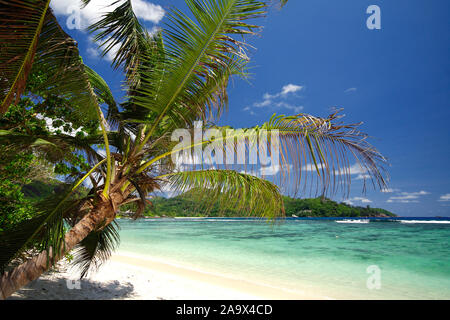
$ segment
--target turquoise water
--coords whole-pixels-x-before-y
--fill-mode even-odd
[[[280,224],[272,225],[260,220],[182,219],[148,219],[138,221],[120,220],[121,243],[119,251],[151,256],[175,263],[248,281],[253,281],[290,290],[313,293],[323,297],[357,299],[450,299],[450,224],[405,224],[397,222],[371,222],[367,224],[342,224],[327,220],[286,220]],[[380,270],[379,289],[368,289],[367,281],[370,276],[366,268],[375,264]]]

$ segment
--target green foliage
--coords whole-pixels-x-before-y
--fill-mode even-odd
[[[376,208],[353,206],[343,203],[338,203],[329,199],[323,198],[317,198],[299,199],[283,196],[284,208],[286,217],[290,217],[293,215],[300,217],[384,217],[396,216],[396,215],[384,209]],[[144,216],[151,217],[159,216],[176,217],[200,217],[204,216],[215,217],[239,217],[243,216],[242,212],[236,208],[230,207],[223,208],[219,202],[213,203],[207,212],[198,209],[203,208],[203,204],[189,192],[176,197],[171,198],[157,197],[151,200],[152,204],[144,211]],[[128,216],[127,212],[135,210],[134,206],[130,204],[122,208],[122,216]],[[247,216],[253,216],[252,212],[248,212]]]
[[[80,243],[73,251],[73,264],[81,270],[81,278],[85,277],[90,271],[95,271],[103,263],[108,260],[114,250],[118,247],[120,240],[118,231],[119,229],[118,223],[114,221],[106,226],[102,226],[92,232],[84,239]]]
[[[255,176],[230,170],[194,170],[168,174],[171,188],[177,192],[181,192],[190,191],[184,196],[194,198],[199,206],[198,210],[208,212],[213,208],[219,209],[224,212],[230,210],[237,212],[248,212],[255,216],[263,216],[272,219],[283,215],[283,202],[277,186],[267,180],[261,179]]]
[[[18,103],[22,94],[28,93],[26,86],[30,84],[34,87],[33,93],[45,99],[50,95],[60,97],[63,101],[66,107],[70,107],[72,113],[83,119],[95,119],[96,96],[91,89],[88,77],[85,72],[83,63],[78,51],[77,42],[66,34],[59,24],[49,5],[50,0],[12,0],[2,3],[0,10],[0,34],[3,41],[0,42],[0,74],[2,75],[0,85],[0,115],[6,112],[12,102]]]
[[[356,206],[352,206],[345,203],[338,203],[329,199],[325,198],[296,199],[288,197],[284,197],[286,216],[290,216],[295,215],[299,217],[363,217],[390,216],[394,216],[396,215],[384,209]]]
[[[170,138],[174,128],[194,129],[196,120],[208,120],[211,128],[228,105],[227,85],[232,76],[246,77],[248,73],[247,36],[256,34],[261,27],[254,24],[257,18],[265,15],[270,1],[246,0],[185,0],[189,11],[186,15],[174,7],[167,16],[169,21],[161,32],[150,35],[137,19],[132,9],[132,0],[123,1],[91,28],[105,53],[116,47],[113,67],[123,69],[126,79],[124,86],[127,93],[124,102],[119,107],[105,81],[82,63],[76,44],[60,27],[50,10],[41,14],[42,33],[36,28],[27,28],[39,35],[39,42],[27,51],[36,53],[35,63],[21,77],[21,85],[15,94],[17,99],[24,91],[27,95],[13,106],[2,103],[11,110],[0,121],[0,151],[14,158],[23,153],[20,166],[36,159],[50,164],[56,174],[79,180],[67,193],[60,192],[33,206],[33,211],[14,207],[4,217],[18,210],[6,232],[0,232],[0,266],[5,266],[25,250],[42,251],[52,247],[55,254],[63,244],[65,223],[74,227],[88,212],[98,214],[94,207],[109,198],[113,208],[131,209],[133,216],[139,216],[145,205],[147,195],[168,186],[186,194],[172,199],[155,198],[152,213],[187,216],[197,211],[215,216],[257,215],[272,218],[284,214],[283,199],[277,186],[268,180],[227,168],[209,170],[179,171],[172,159],[174,143]],[[341,187],[348,186],[350,158],[366,169],[375,185],[386,186],[380,170],[385,160],[366,140],[367,136],[357,130],[358,125],[346,125],[336,121],[339,117],[336,113],[327,118],[318,118],[305,114],[273,116],[270,121],[254,129],[280,132],[281,175],[298,177],[293,186],[298,187],[304,163],[314,164],[320,189],[326,192],[337,174]],[[97,226],[85,230],[92,231],[80,245],[78,258],[83,275],[109,256],[117,241],[117,234],[112,225]],[[28,192],[35,199],[51,191],[39,184],[20,189],[27,176],[4,163],[0,166],[17,180],[16,185],[15,192],[6,195],[10,198],[23,199],[23,192]],[[79,195],[74,192],[87,177],[91,177],[92,189]],[[16,70],[13,66],[3,91],[11,87]],[[45,127],[48,120],[62,128],[52,132]],[[235,142],[249,144],[249,137],[238,135]],[[0,36],[9,37],[15,30],[0,29]],[[109,123],[104,119],[100,104],[108,109],[107,118]],[[83,132],[73,137],[68,133],[81,128]],[[20,219],[20,210],[33,214]],[[92,110],[97,114],[98,120],[92,120]],[[98,147],[105,148],[105,153],[96,152]],[[19,29],[27,21],[17,21]],[[37,7],[45,1],[33,1]],[[207,148],[206,141],[199,149]]]
[[[5,179],[0,179],[0,232],[14,225],[32,217],[33,208],[32,206],[32,202],[25,198],[21,190],[21,186],[12,182],[12,181]]]
[[[64,107],[60,108],[62,99],[48,94],[46,99],[42,100],[33,99],[29,96],[23,98],[16,104],[12,104],[4,116],[0,118],[0,130],[3,134],[0,143],[0,151],[3,155],[0,159],[0,231],[9,228],[30,218],[37,214],[34,205],[36,201],[41,200],[53,190],[57,183],[53,181],[55,174],[66,175],[78,175],[80,171],[85,171],[89,169],[88,163],[83,155],[70,151],[60,155],[55,163],[51,164],[49,160],[56,160],[51,153],[38,150],[30,147],[26,140],[18,141],[20,137],[50,137],[59,132],[50,133],[46,125],[46,121],[42,118],[35,115],[40,114],[44,115],[49,119],[53,119],[53,126],[62,126],[65,131],[70,132],[85,126],[89,129],[94,124],[89,120],[83,121],[76,117]],[[37,79],[28,83],[27,92],[35,90]],[[8,143],[5,132],[10,137],[18,138]],[[89,134],[83,130],[82,136]],[[35,141],[35,138],[29,141]]]
[[[59,193],[63,189],[61,181],[55,180],[49,180],[45,181],[39,180],[34,180],[27,184],[22,187],[22,191],[25,197],[26,198],[33,201],[40,201],[56,193]]]

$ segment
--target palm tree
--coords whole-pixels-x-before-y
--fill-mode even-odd
[[[57,90],[74,98],[84,111],[91,108],[100,121],[99,134],[85,137],[73,137],[61,134],[34,136],[0,131],[1,143],[14,149],[33,148],[57,155],[74,149],[84,154],[93,166],[79,178],[66,193],[39,206],[37,215],[0,235],[1,296],[5,298],[40,275],[73,249],[83,275],[108,257],[118,241],[117,227],[114,222],[118,209],[124,204],[137,202],[136,218],[141,214],[149,194],[169,187],[179,192],[200,191],[206,204],[219,200],[222,204],[240,208],[244,212],[268,218],[282,217],[284,210],[279,187],[273,182],[254,175],[247,166],[242,173],[219,164],[217,168],[196,167],[181,171],[172,156],[188,150],[188,157],[195,157],[194,145],[201,153],[210,143],[232,139],[236,142],[243,142],[248,151],[262,132],[277,132],[279,138],[278,151],[280,155],[281,178],[298,187],[308,174],[305,165],[314,165],[318,191],[323,194],[350,186],[350,158],[354,159],[371,177],[372,184],[381,188],[385,186],[382,169],[385,158],[366,141],[366,135],[358,131],[358,124],[342,124],[337,112],[326,118],[319,118],[304,114],[288,116],[276,115],[260,126],[234,132],[230,137],[223,134],[229,128],[213,125],[228,105],[227,84],[232,76],[247,77],[247,61],[245,36],[256,34],[260,26],[254,24],[256,19],[266,14],[268,2],[253,0],[186,0],[189,10],[189,16],[174,8],[168,15],[168,26],[162,31],[151,35],[141,26],[132,10],[131,1],[126,0],[91,27],[105,54],[114,48],[116,52],[113,67],[122,69],[126,78],[127,100],[120,105],[116,103],[105,81],[77,57],[70,62],[78,71],[72,82]],[[196,120],[202,120],[220,133],[212,139],[199,142],[186,141],[182,147],[170,138],[177,127],[194,131]],[[8,106],[14,91],[14,98],[19,97],[24,84],[17,85],[14,78],[24,81],[27,73],[22,70],[18,73],[14,65],[1,70],[1,80],[11,86],[2,105]],[[35,63],[57,66],[58,52],[45,51],[46,45],[38,41],[37,46],[44,48],[33,53]],[[46,0],[41,2],[40,19],[32,12],[33,22],[46,17],[52,24],[56,23]],[[87,194],[76,192],[86,179],[90,179],[92,186]],[[46,24],[34,28],[35,35],[42,34]],[[25,260],[18,259],[23,252],[31,253],[32,257]],[[39,3],[35,1],[16,0],[11,3]],[[0,28],[0,39],[4,39],[7,31]],[[21,65],[32,63],[27,54]],[[59,39],[66,36],[59,27]],[[51,90],[63,84],[48,85]],[[108,112],[105,118],[100,105]],[[32,40],[27,48],[36,47]],[[18,45],[16,54],[23,52]],[[103,153],[98,148],[99,144],[104,147]],[[14,14],[8,13],[11,18],[16,19]]]

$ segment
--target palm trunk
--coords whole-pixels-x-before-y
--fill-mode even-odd
[[[38,278],[42,273],[46,271],[57,262],[68,252],[72,249],[100,224],[106,221],[107,225],[114,219],[116,206],[112,203],[122,203],[118,198],[111,201],[107,200],[102,200],[65,235],[65,245],[59,254],[56,255],[55,259],[51,259],[47,264],[47,252],[43,251],[38,255],[16,267],[9,272],[6,272],[0,279],[0,299],[5,299],[13,293],[30,282]]]

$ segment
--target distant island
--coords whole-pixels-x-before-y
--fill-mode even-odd
[[[327,198],[314,198],[300,199],[284,196],[285,213],[286,217],[396,217],[396,214],[384,209],[378,208],[354,206],[343,203],[336,202]],[[197,201],[183,195],[171,198],[158,197],[151,199],[151,205],[148,205],[143,214],[145,217],[190,217],[194,216],[199,217],[232,217],[243,216],[242,212],[231,209],[221,210],[218,205],[213,206],[207,211],[197,209],[201,206]],[[131,205],[123,208],[120,214],[125,217],[132,214],[136,208]]]
[[[300,199],[283,196],[286,217],[394,217],[398,215],[381,208],[373,208],[369,206],[362,207],[349,205],[343,202],[339,203],[330,199],[321,197]],[[144,217],[232,217],[243,216],[241,211],[230,209],[222,210],[217,204],[208,210],[200,210],[201,204],[193,197],[188,193],[171,198],[159,197],[151,198],[143,213]],[[49,182],[35,181],[23,188],[24,195],[31,200],[38,201],[52,194],[59,192],[61,188],[60,182],[56,181]],[[136,206],[132,204],[122,206],[118,215],[122,217],[131,216],[136,210]]]

